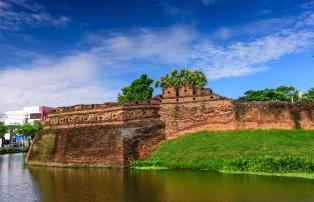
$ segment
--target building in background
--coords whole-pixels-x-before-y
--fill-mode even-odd
[[[44,122],[46,118],[47,113],[54,108],[43,106],[36,106],[32,107],[25,107],[21,110],[13,111],[9,111],[5,112],[4,117],[4,121],[5,125],[18,125],[23,124],[26,119],[27,119],[29,123],[33,123],[36,119],[37,120]]]
[[[28,122],[32,124],[35,120],[37,120],[43,122],[45,121],[47,114],[53,108],[44,106],[35,106],[33,107],[25,107],[21,110],[11,111],[7,111],[2,117],[3,121],[6,126],[15,125],[21,125],[25,122],[26,118]],[[12,129],[12,131],[11,132],[7,131],[7,132],[2,140],[2,145],[5,146],[28,146],[29,140],[22,134],[18,134],[16,133],[16,129]]]

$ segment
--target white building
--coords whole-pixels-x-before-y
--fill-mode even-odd
[[[21,110],[13,111],[9,111],[5,112],[4,117],[4,124],[7,125],[16,125],[23,124],[26,119],[28,119],[29,123],[33,123],[35,119],[36,120],[44,121],[46,117],[47,112],[53,108],[51,108],[43,106],[35,106],[33,107],[25,107]]]
[[[4,122],[5,125],[20,125],[24,123],[26,119],[27,119],[29,123],[33,123],[36,119],[37,120],[44,122],[48,111],[49,111],[53,108],[51,108],[43,106],[36,106],[32,107],[25,107],[21,110],[13,111],[7,111],[2,118]],[[11,134],[7,132],[4,136],[4,140],[7,141],[11,141]],[[18,138],[18,137],[22,135],[16,135],[16,142]],[[1,147],[2,142],[0,146]]]

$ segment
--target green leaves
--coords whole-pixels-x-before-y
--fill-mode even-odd
[[[17,132],[24,135],[25,136],[32,137],[32,138],[41,130],[42,130],[43,127],[41,122],[36,120],[31,125],[26,119],[25,121],[22,125],[18,127]]]
[[[198,70],[192,71],[190,71],[186,69],[182,69],[179,71],[175,69],[170,72],[170,77],[169,74],[164,75],[166,76],[161,77],[160,81],[155,82],[155,87],[157,88],[159,87],[163,88],[169,86],[173,86],[178,87],[181,85],[189,84],[197,88],[203,88],[207,83],[207,79],[204,73]]]
[[[269,89],[267,88],[263,90],[259,90],[253,91],[255,90],[251,90],[244,92],[245,96],[239,97],[240,100],[251,101],[269,101],[273,100],[289,102],[296,102],[300,101],[308,103],[314,102],[314,88],[309,89],[303,96],[299,96],[299,91],[292,87],[285,86],[281,86],[275,89]]]
[[[312,89],[309,89],[307,93],[304,94],[303,99],[304,101],[308,103],[313,102],[314,102],[314,88],[310,88]]]
[[[0,122],[0,138],[2,138],[6,132],[6,126],[5,128],[4,123]]]
[[[298,91],[293,87],[281,86],[275,89],[269,89],[267,88],[263,90],[259,90],[253,91],[255,90],[246,91],[244,94],[246,95],[239,98],[240,100],[251,101],[268,101],[275,100],[288,102],[297,101],[299,100],[298,93]]]
[[[118,102],[123,103],[131,101],[137,101],[148,100],[152,97],[153,89],[151,86],[151,85],[153,82],[153,80],[149,78],[146,74],[143,74],[137,79],[132,82],[130,86],[125,87],[120,90],[122,90],[122,94],[119,94],[118,97]]]

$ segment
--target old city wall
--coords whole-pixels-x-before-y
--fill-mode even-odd
[[[80,105],[69,107],[62,107],[50,112],[48,116],[43,130],[36,137],[27,157],[28,164],[51,165],[59,165],[88,164],[117,166],[126,165],[132,160],[139,159],[143,159],[161,142],[165,139],[164,130],[164,124],[161,122],[159,112],[159,104],[153,101],[148,102],[125,104],[109,103],[97,105]]]
[[[314,104],[293,104],[281,102],[249,102],[235,101],[215,94],[209,89],[195,89],[190,86],[182,86],[178,88],[170,87],[163,89],[163,95],[146,102],[137,102],[125,104],[110,103],[91,105],[79,105],[68,107],[60,107],[50,112],[48,116],[43,130],[36,137],[27,156],[28,164],[52,165],[95,164],[100,165],[121,166],[128,165],[130,161],[145,158],[162,142],[166,139],[172,139],[187,133],[203,130],[214,131],[245,129],[314,129]]]
[[[172,139],[187,133],[203,130],[214,131],[250,129],[314,129],[314,104],[310,104],[298,103],[294,104],[282,102],[247,102],[231,100],[213,93],[210,89],[198,90],[194,90],[190,87],[183,86],[178,89],[171,87],[164,89],[162,102],[160,106],[160,110],[161,120],[166,124],[165,133],[167,139]]]

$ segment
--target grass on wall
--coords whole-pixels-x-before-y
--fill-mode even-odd
[[[41,139],[41,140],[35,143],[34,144],[32,148],[32,154],[36,156],[36,160],[44,162],[49,161],[51,158],[53,153],[55,141],[55,137],[56,137],[55,133],[51,132],[46,134],[44,134]]]
[[[209,169],[224,171],[230,171],[276,173],[314,173],[314,131],[296,130],[245,130],[241,131],[215,132],[199,132],[191,134],[172,140],[167,141],[160,146],[146,161],[135,161],[131,163],[132,167],[140,168],[147,167],[153,167],[158,168],[162,167],[173,168],[186,168]]]

